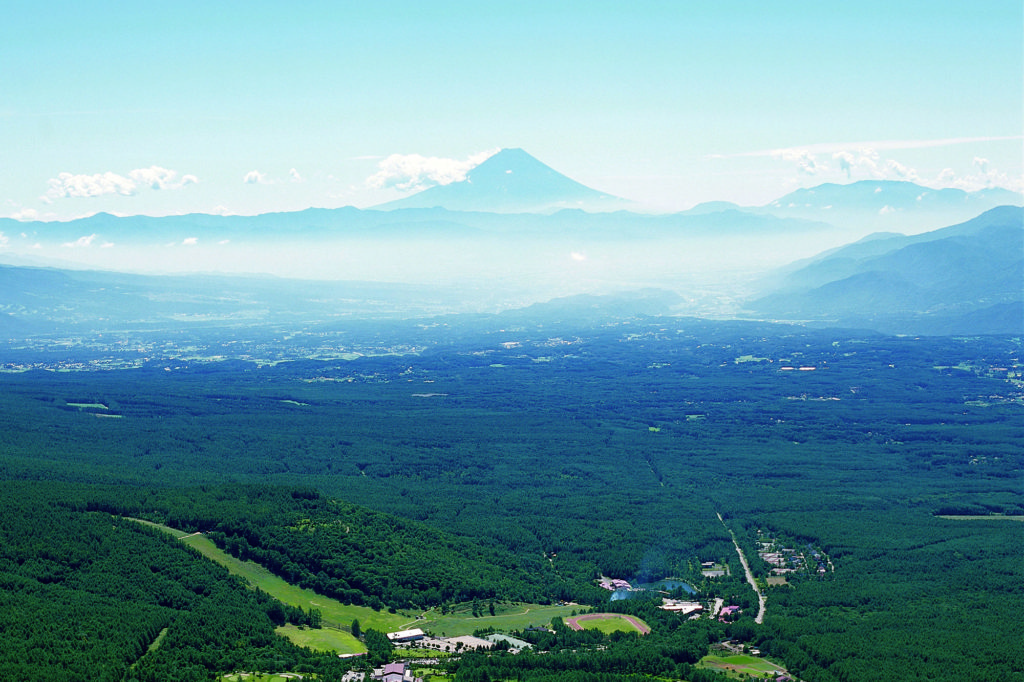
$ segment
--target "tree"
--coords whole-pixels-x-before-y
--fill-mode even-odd
[[[394,646],[385,634],[371,628],[366,630],[364,640],[368,650],[367,655],[367,660],[369,664],[374,666],[386,663],[390,660],[390,655]]]
[[[358,639],[361,635],[361,628],[358,619],[353,619],[351,626],[351,631],[352,635]]]

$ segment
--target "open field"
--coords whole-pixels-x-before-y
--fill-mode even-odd
[[[274,629],[276,633],[288,639],[295,644],[319,651],[332,651],[340,653],[360,653],[365,648],[353,638],[349,632],[328,626],[318,628],[301,628],[292,624],[288,624]]]
[[[785,670],[762,658],[746,655],[719,656],[710,654],[702,658],[695,667],[712,669],[724,672],[733,677],[739,677],[744,674],[748,676],[771,676],[777,674],[785,673]]]
[[[205,556],[225,566],[231,573],[244,577],[251,584],[283,602],[307,609],[314,608],[320,610],[325,627],[348,628],[354,619],[358,619],[363,630],[371,628],[386,632],[400,629],[410,618],[405,615],[378,611],[362,606],[346,605],[310,590],[291,585],[262,566],[252,561],[242,561],[217,548],[213,542],[203,535],[191,535],[181,539]]]
[[[564,606],[556,605],[548,606],[533,604],[496,604],[496,616],[473,617],[467,607],[465,611],[456,610],[453,614],[441,615],[439,611],[433,609],[424,613],[422,617],[407,626],[430,630],[435,634],[446,636],[468,635],[481,628],[492,627],[500,631],[520,630],[531,626],[548,627],[554,617],[568,618],[580,606]]]
[[[134,518],[129,519],[135,522],[158,529],[173,536],[178,539],[180,539],[188,535],[188,532],[183,531],[142,519]]]
[[[221,677],[222,682],[300,682],[303,680],[313,680],[320,679],[315,675],[309,674],[285,673],[235,672]]]
[[[250,561],[242,561],[217,548],[213,542],[201,534],[190,534],[165,526],[142,521],[169,533],[195,549],[208,558],[225,567],[230,573],[243,577],[250,584],[282,602],[308,610],[317,609],[321,611],[323,627],[319,630],[303,630],[290,626],[279,628],[278,632],[297,644],[323,650],[335,651],[339,653],[361,653],[367,649],[347,631],[354,619],[358,619],[362,628],[372,628],[387,632],[396,628],[407,618],[401,615],[377,612],[365,607],[346,605],[308,590],[293,586],[258,564]]]
[[[937,517],[948,520],[961,521],[984,520],[992,520],[1013,521],[1024,522],[1024,515],[940,515]]]
[[[648,634],[651,630],[649,626],[641,620],[633,616],[610,613],[599,613],[595,614],[587,614],[566,619],[566,625],[574,630],[595,629],[607,634],[617,631],[629,632],[638,631],[642,634]]]
[[[444,616],[434,608],[417,617],[406,613],[390,613],[361,606],[347,605],[309,590],[292,585],[255,562],[240,560],[221,550],[203,534],[189,534],[177,529],[146,521],[136,520],[167,532],[263,591],[282,602],[308,610],[314,608],[321,612],[324,628],[302,630],[293,626],[278,628],[278,632],[297,644],[323,650],[332,650],[341,653],[362,653],[366,648],[347,632],[353,620],[358,620],[363,631],[370,628],[385,632],[414,628],[422,628],[443,636],[469,635],[478,629],[488,627],[506,631],[535,626],[548,626],[555,617],[568,617],[578,606],[548,606],[533,604],[496,604],[496,616],[472,617],[469,603]]]

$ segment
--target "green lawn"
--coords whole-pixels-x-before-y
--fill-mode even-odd
[[[639,632],[643,634],[650,632],[650,627],[640,618],[611,613],[603,613],[601,614],[591,614],[569,619],[566,624],[571,628],[594,629],[606,634],[610,634],[614,632]]]
[[[146,520],[134,518],[128,519],[141,524],[159,529],[179,539],[188,535],[189,533],[163,525],[154,523]]]
[[[317,676],[312,674],[302,675],[295,673],[282,673],[278,674],[272,673],[240,672],[236,672],[221,677],[222,682],[299,682],[303,680],[317,680]]]
[[[292,585],[272,573],[261,565],[251,561],[242,561],[217,548],[213,542],[203,535],[190,535],[181,540],[206,556],[224,566],[232,573],[243,577],[251,584],[283,602],[306,609],[315,608],[320,610],[325,626],[348,629],[354,619],[358,619],[363,630],[371,628],[386,632],[402,629],[412,618],[407,614],[392,614],[385,611],[375,611],[367,607],[347,605],[309,590]]]
[[[366,647],[348,632],[353,620],[358,619],[363,630],[371,628],[386,632],[400,629],[412,619],[408,615],[378,612],[366,607],[347,605],[314,592],[290,584],[255,562],[240,560],[219,549],[211,540],[200,534],[188,534],[176,529],[143,521],[139,521],[169,533],[195,549],[208,558],[225,567],[231,573],[245,578],[250,584],[282,602],[308,610],[314,608],[320,610],[324,627],[319,630],[300,630],[295,627],[278,628],[280,633],[299,645],[342,653],[361,653],[366,651]]]
[[[467,604],[463,610],[458,609],[453,613],[441,615],[439,611],[433,609],[423,614],[422,618],[409,626],[429,630],[435,635],[452,636],[468,635],[478,629],[492,627],[500,631],[520,630],[531,626],[548,627],[555,616],[565,618],[582,607],[576,606],[545,606],[534,604],[496,604],[495,616],[486,615],[479,617],[473,617]]]
[[[390,613],[359,606],[345,605],[335,600],[288,583],[253,561],[242,561],[221,550],[205,535],[190,534],[162,525],[139,521],[170,533],[208,558],[226,567],[230,573],[244,577],[250,584],[282,602],[308,610],[314,608],[321,610],[323,626],[320,630],[301,630],[290,625],[277,631],[299,645],[345,653],[361,653],[367,649],[348,632],[353,620],[358,619],[363,630],[372,628],[384,632],[415,628],[427,630],[438,636],[468,635],[478,629],[491,627],[504,632],[531,626],[548,627],[554,617],[567,617],[580,606],[545,606],[534,604],[496,604],[495,616],[472,617],[470,604],[462,605],[445,616],[434,608],[418,616],[407,613]]]
[[[180,540],[225,567],[231,572],[246,579],[250,583],[275,599],[307,609],[318,608],[324,618],[324,625],[329,628],[349,628],[354,620],[358,620],[361,630],[373,629],[388,632],[400,630],[413,619],[409,614],[376,611],[368,606],[354,606],[290,584],[254,561],[242,561],[221,550],[207,536],[189,536]],[[359,643],[356,648],[337,649],[339,653],[354,653],[367,650]],[[349,635],[352,647],[358,643]]]
[[[610,634],[617,631],[626,632],[637,632],[637,630],[632,624],[625,620],[618,618],[608,618],[606,619],[591,620],[579,622],[579,625],[585,629],[594,629],[606,634]]]
[[[341,630],[328,626],[317,629],[300,627],[289,624],[275,629],[278,634],[287,638],[297,645],[321,651],[331,651],[339,653],[358,653],[365,651],[365,647],[352,636],[350,632]]]
[[[696,668],[708,668],[721,671],[738,678],[741,674],[763,676],[771,676],[777,673],[785,672],[783,668],[775,665],[763,658],[747,655],[737,655],[721,656],[708,654],[697,663]]]

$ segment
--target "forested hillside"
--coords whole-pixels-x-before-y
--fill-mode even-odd
[[[211,673],[245,669],[335,668],[334,662],[297,647],[275,634],[274,627],[287,621],[307,624],[311,614],[290,610],[261,593],[248,590],[224,570],[163,533],[133,521],[99,512],[84,512],[67,503],[81,492],[77,487],[3,482],[0,521],[0,633],[0,678],[7,680],[46,680],[76,682],[83,680],[126,680],[153,681],[207,679]]]

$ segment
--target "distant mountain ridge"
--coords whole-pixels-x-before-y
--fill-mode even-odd
[[[692,284],[670,279],[679,262],[676,250],[698,241],[688,236],[680,242],[633,239],[627,232],[604,242],[609,252],[619,253],[632,244],[641,258],[675,244],[669,251],[670,270],[652,273],[652,261],[642,261],[645,272],[626,287],[595,278],[588,280],[590,291],[620,292],[611,297],[561,294],[572,289],[540,287],[562,298],[513,291],[516,279],[498,277],[488,268],[484,286],[470,296],[462,285],[380,282],[291,280],[262,276],[193,274],[168,276],[138,275],[113,272],[0,266],[0,332],[12,338],[31,334],[140,328],[257,325],[277,320],[302,322],[354,315],[412,316],[491,309],[549,301],[505,315],[509,320],[527,320],[539,314],[551,322],[630,314],[675,314],[695,308]],[[917,235],[876,234],[781,270],[773,281],[761,284],[761,295],[747,299],[741,318],[867,329],[898,334],[1024,333],[1024,208],[1007,206],[994,209],[963,223]],[[689,224],[688,235],[711,228],[715,244],[727,243],[727,224],[703,223],[709,217],[724,221],[734,213],[752,221],[732,243],[749,244],[751,231],[768,228],[794,229],[790,220],[732,210],[703,216],[593,215],[571,210],[566,217],[533,215],[538,230],[548,221],[579,221],[577,235],[596,228],[612,235],[623,217],[651,221],[651,233],[670,234]],[[347,210],[344,214],[371,221],[408,212],[436,222],[439,209],[409,209],[391,212]],[[523,241],[523,233],[512,231],[510,241],[499,231],[482,244],[506,250]],[[587,256],[574,253],[555,261],[555,271],[563,278],[567,263],[587,265]],[[567,246],[559,240],[526,241],[526,249]],[[138,229],[140,222],[98,215],[91,224],[122,220]],[[507,229],[515,230],[516,216],[466,215],[500,218]],[[326,220],[336,214],[327,210],[306,216]],[[529,263],[529,282],[537,276],[536,263]],[[512,261],[521,268],[523,253],[512,253]],[[413,242],[412,249],[419,253],[426,242]],[[409,215],[397,223],[409,226]]]
[[[873,211],[883,210],[887,207],[894,211],[920,208],[951,207],[982,203],[989,203],[997,205],[1018,204],[1024,199],[1021,194],[1002,188],[991,188],[970,192],[955,188],[932,189],[909,181],[864,180],[846,184],[827,183],[810,188],[799,189],[763,206],[763,208],[810,208],[821,209],[840,208]]]
[[[318,239],[403,239],[476,238],[490,234],[583,235],[602,238],[688,236],[789,234],[833,230],[829,224],[798,218],[779,218],[769,213],[752,212],[726,203],[706,210],[664,214],[646,214],[627,211],[592,213],[579,209],[562,209],[552,213],[511,213],[412,207],[387,210],[350,208],[311,208],[300,211],[251,216],[200,214],[161,216],[118,216],[102,213],[66,222],[23,222],[0,217],[0,231],[10,235],[13,244],[23,232],[29,242],[57,244],[72,242],[84,236],[95,235],[94,246],[104,242],[120,244],[165,243],[195,237],[202,243],[250,239],[267,240]]]
[[[785,275],[774,293],[749,302],[748,310],[765,317],[864,327],[901,333],[1024,333],[1021,304],[1024,300],[1024,208],[1009,206],[992,209],[968,222],[913,236],[889,235],[863,240],[828,253]]]
[[[567,208],[578,208],[590,211],[607,211],[627,208],[632,202],[590,188],[554,170],[519,148],[503,149],[468,172],[466,180],[429,188],[407,197],[376,206],[380,211],[407,208],[431,208],[438,207],[460,211],[482,211],[504,213],[541,213]]]
[[[967,220],[995,207],[1006,205],[1024,206],[1024,194],[996,187],[973,191],[952,188],[934,189],[907,181],[865,180],[846,184],[825,183],[814,187],[799,189],[761,206],[742,209],[784,217],[824,221],[843,229],[856,230],[863,234],[879,230],[907,233],[920,232]]]

